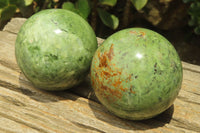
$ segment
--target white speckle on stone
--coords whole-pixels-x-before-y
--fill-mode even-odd
[[[62,32],[62,30],[58,29],[57,29],[53,31],[57,34],[58,34]]]
[[[136,56],[139,60],[140,59],[144,56],[142,54],[138,53],[137,52]]]

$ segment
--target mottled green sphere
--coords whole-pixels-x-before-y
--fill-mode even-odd
[[[92,58],[94,53],[97,48],[97,42],[95,34],[90,26],[83,18],[76,14],[72,12],[62,9],[48,9],[35,14],[26,21],[21,28],[17,36],[15,48],[16,59],[19,66],[26,77],[38,88],[49,90],[62,90],[67,89],[79,84],[84,78],[88,74]]]
[[[169,41],[165,38],[159,34],[153,31],[147,29],[141,28],[130,28],[118,32],[112,35],[106,39],[103,43],[97,50],[94,55],[91,67],[91,81],[96,95],[100,102],[111,112],[122,118],[134,120],[139,120],[151,118],[159,114],[169,108],[173,103],[178,94],[181,87],[182,79],[182,65],[178,55],[176,51]]]

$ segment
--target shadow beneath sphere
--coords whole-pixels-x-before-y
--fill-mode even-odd
[[[63,100],[71,100],[76,101],[80,96],[75,95],[70,92],[70,89],[61,91],[48,91],[40,89],[39,89],[32,84],[24,75],[24,73],[23,75],[21,71],[19,78],[19,86],[15,91],[19,92],[29,97],[34,100],[36,100],[36,101],[45,103],[50,102],[57,102]]]
[[[112,114],[100,103],[96,97],[94,92],[90,84],[90,79],[88,78],[83,82],[79,85],[70,89],[62,91],[47,91],[39,89],[38,89],[32,85],[30,81],[29,82],[21,72],[19,79],[19,87],[14,89],[16,91],[24,94],[32,99],[42,103],[54,102],[58,102],[64,100],[69,100],[76,101],[78,98],[83,97],[89,99],[88,104],[93,113],[97,120],[101,123],[101,121],[113,126],[118,127],[115,130],[117,131],[117,129],[120,128],[126,130],[134,130],[132,131],[142,130],[155,129],[159,127],[162,127],[171,122],[174,110],[174,106],[173,105],[168,109],[159,115],[153,118],[146,120],[137,121],[127,120],[120,118]],[[108,127],[104,127],[108,129],[110,128]],[[114,129],[113,128],[112,131],[114,131]]]
[[[120,118],[111,113],[99,102],[98,101],[99,106],[95,106],[94,102],[93,101],[89,101],[89,105],[95,116],[98,120],[105,122],[114,126],[117,127],[127,130],[136,130],[134,131],[140,130],[144,130],[155,129],[160,127],[164,127],[167,124],[169,124],[172,118],[174,110],[174,105],[173,105],[167,109],[167,110],[160,114],[150,119],[144,120],[135,121],[133,120],[128,120]]]

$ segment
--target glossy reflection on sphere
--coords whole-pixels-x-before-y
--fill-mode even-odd
[[[182,67],[181,62],[178,55],[176,51],[169,41],[159,34],[153,31],[147,29],[141,28],[130,28],[118,32],[112,35],[107,39],[103,43],[97,50],[93,58],[91,69],[91,81],[96,95],[100,102],[110,111],[118,116],[126,119],[137,120],[147,119],[155,116],[159,114],[164,111],[171,106],[176,98],[181,87],[182,79]]]
[[[34,15],[27,20],[21,28],[19,32],[17,37],[15,51],[17,62],[19,66],[24,74],[36,87],[47,90],[60,90],[67,89],[76,85],[80,83],[88,73],[92,58],[94,53],[97,48],[97,42],[96,37],[92,29],[88,23],[82,18],[78,15],[69,11],[62,9],[47,9],[49,10],[44,10]]]

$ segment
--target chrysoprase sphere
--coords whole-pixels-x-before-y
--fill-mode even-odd
[[[175,49],[169,41],[161,35],[153,31],[147,29],[141,28],[132,28],[128,29],[122,30],[112,35],[106,39],[103,43],[97,50],[94,55],[91,67],[91,81],[96,95],[99,100],[109,111],[122,118],[134,120],[139,120],[151,118],[159,114],[169,108],[173,103],[178,94],[181,87],[182,79],[182,65],[178,55]]]
[[[21,28],[17,36],[16,42],[15,51],[17,62],[22,71],[27,78],[38,88],[49,90],[62,90],[67,89],[79,84],[84,78],[88,74],[92,58],[94,53],[97,48],[97,42],[95,34],[90,26],[83,18],[76,14],[72,12],[62,9],[48,9],[35,14],[26,21]]]

